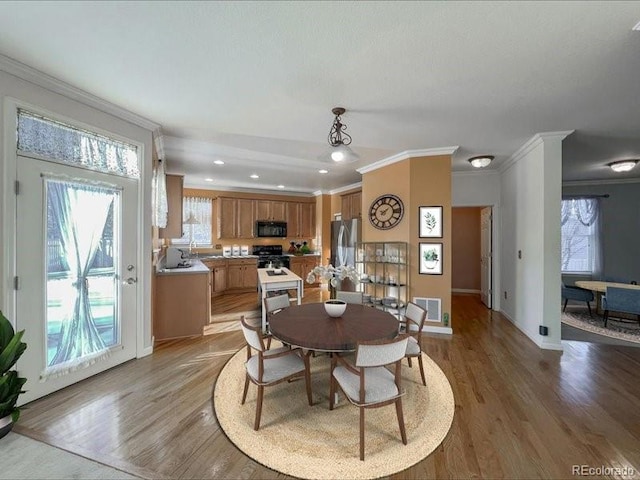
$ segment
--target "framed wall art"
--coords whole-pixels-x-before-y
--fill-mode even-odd
[[[442,256],[443,244],[441,243],[419,243],[419,259],[420,257],[419,270],[419,274],[439,275],[443,275],[443,268],[442,270],[443,260]]]
[[[442,238],[443,234],[442,223],[443,206],[419,206],[419,238]]]

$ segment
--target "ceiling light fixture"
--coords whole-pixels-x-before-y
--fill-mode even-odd
[[[331,157],[335,162],[356,160],[359,156],[347,145],[351,144],[352,140],[351,136],[345,132],[347,127],[341,122],[341,115],[345,114],[345,109],[341,107],[334,107],[331,112],[336,115],[328,136],[328,143],[334,148],[331,153]]]
[[[327,174],[329,171],[325,169],[322,169],[318,171],[320,174]]]
[[[252,174],[251,173],[250,178],[254,179],[258,179],[259,177],[260,176],[256,174]]]
[[[284,185],[278,185],[277,188],[282,189],[286,188],[285,187]]]
[[[479,156],[473,157],[469,159],[468,160],[473,167],[478,168],[483,168],[487,166],[491,163],[494,158],[494,156],[488,155],[481,155],[483,156]]]
[[[621,172],[626,172],[632,170],[638,162],[638,160],[626,160],[622,161],[618,161],[607,164],[613,171],[618,173]]]
[[[205,181],[209,182],[213,182],[213,178],[205,178]]]
[[[225,163],[224,161],[220,160],[214,160],[214,162],[213,163],[217,165],[224,165]]]

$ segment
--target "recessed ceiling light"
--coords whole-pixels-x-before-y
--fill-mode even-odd
[[[325,169],[322,169],[318,171],[320,172],[318,173],[323,174],[327,174],[329,171]]]
[[[205,181],[209,182],[213,182],[213,178],[205,178]]]
[[[640,31],[640,22],[638,22],[632,29],[632,30],[639,31]]]
[[[494,156],[488,155],[481,155],[483,156],[478,156],[468,159],[472,166],[476,168],[483,168],[489,165],[494,158]]]
[[[626,160],[624,161],[620,161],[609,163],[608,166],[615,172],[626,172],[632,170],[638,162],[638,160]]]
[[[251,173],[250,178],[254,179],[258,179],[259,177],[260,176],[256,174],[252,174]]]
[[[284,185],[278,185],[277,188],[282,189],[286,188],[285,187]]]
[[[224,165],[225,163],[224,161],[220,160],[215,160],[213,163],[217,165]]]

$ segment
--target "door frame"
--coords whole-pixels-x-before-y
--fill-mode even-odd
[[[4,97],[3,118],[4,127],[2,135],[4,161],[2,165],[2,242],[0,287],[3,293],[0,303],[0,308],[15,328],[17,296],[13,283],[17,267],[16,256],[17,246],[15,218],[16,212],[16,203],[15,184],[17,177],[17,112],[20,107],[49,118],[137,146],[140,160],[140,175],[136,209],[138,241],[136,259],[139,266],[138,284],[139,290],[136,302],[136,359],[153,353],[153,344],[151,320],[151,212],[146,212],[144,206],[150,203],[151,195],[151,148],[152,140],[150,130],[147,142],[126,137],[85,122],[46,109],[12,97]],[[108,115],[86,106],[91,110],[88,115]]]

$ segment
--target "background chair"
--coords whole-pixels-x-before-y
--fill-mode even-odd
[[[275,314],[285,308],[288,308],[290,305],[289,295],[286,293],[283,294],[267,297],[264,300],[264,308],[266,312],[267,324],[267,328],[269,328],[270,320],[273,314]],[[269,334],[267,341],[267,349],[271,348],[270,347],[271,341],[271,335]]]
[[[401,332],[405,332],[409,335],[407,347],[406,355],[410,367],[412,366],[411,361],[412,357],[417,357],[419,362],[420,371],[423,384],[426,386],[426,381],[422,357],[422,332],[427,313],[427,311],[415,303],[409,302],[405,312],[404,320],[400,322],[401,326]]]
[[[602,297],[602,307],[604,310],[604,325],[606,329],[610,311],[633,314],[637,315],[638,322],[640,323],[640,290],[615,287],[607,287],[605,296]]]
[[[592,316],[592,314],[589,302],[594,300],[594,295],[592,291],[588,290],[575,286],[566,286],[562,281],[561,288],[561,296],[564,301],[563,312],[565,311],[567,304],[569,300],[582,301],[586,302],[588,307],[589,315]]]
[[[241,403],[244,405],[248,391],[249,381],[257,385],[258,389],[254,430],[259,430],[264,392],[264,387],[274,385],[298,377],[305,376],[306,389],[309,405],[312,406],[309,360],[299,348],[291,349],[285,347],[269,350],[265,348],[261,330],[261,326],[253,326],[248,324],[243,316],[240,321],[247,345],[247,354],[245,384]],[[252,355],[252,349],[258,352]]]
[[[334,408],[336,388],[336,382],[350,402],[360,408],[360,460],[364,460],[364,450],[365,408],[375,408],[395,403],[397,416],[403,444],[407,443],[402,407],[401,370],[401,361],[407,349],[408,337],[403,335],[387,342],[365,343],[358,343],[356,351],[355,366],[337,355],[332,356],[330,394],[330,411]],[[395,364],[395,374],[388,370],[385,365]]]
[[[336,295],[336,299],[341,300],[349,304],[363,304],[363,296],[362,292],[337,291]]]

